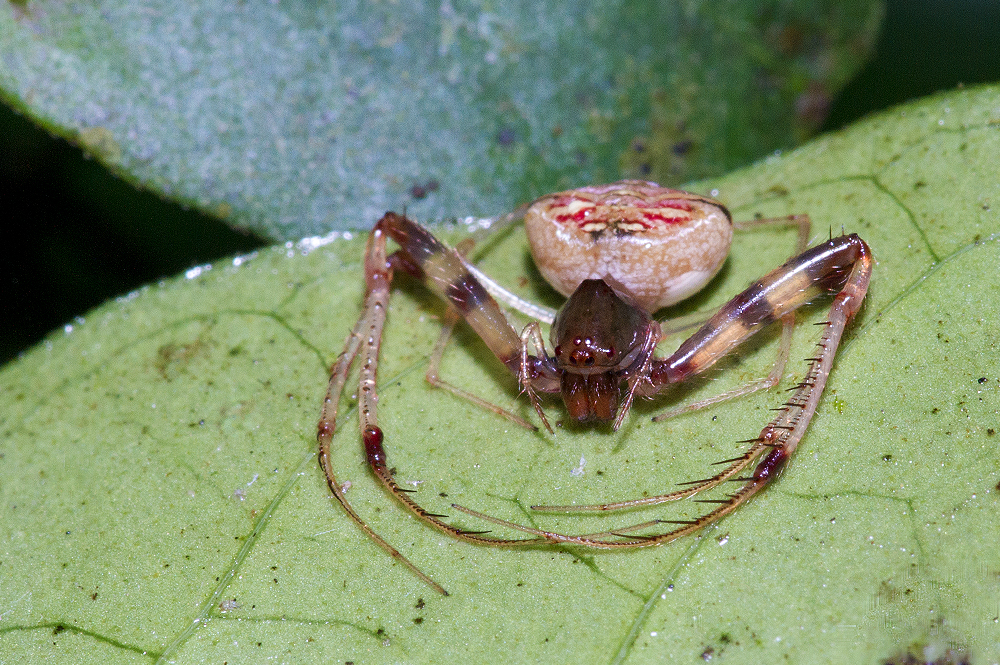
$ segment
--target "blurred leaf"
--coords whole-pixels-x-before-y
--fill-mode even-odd
[[[878,663],[910,649],[962,647],[979,663],[1000,658],[997,616],[1000,515],[1000,366],[1000,218],[1000,89],[993,87],[938,96],[878,116],[786,155],[694,189],[717,189],[739,218],[809,211],[816,241],[841,227],[866,237],[878,261],[866,306],[850,329],[814,423],[780,482],[702,536],[647,550],[609,553],[554,546],[516,552],[453,542],[416,521],[390,500],[365,471],[353,413],[336,439],[335,464],[359,513],[453,594],[440,598],[370,542],[331,501],[315,461],[314,430],[328,369],[359,310],[363,238],[342,238],[323,248],[279,247],[152,286],[98,308],[0,373],[0,661],[50,662],[257,661],[658,663],[718,656],[733,662]],[[429,509],[447,512],[452,501],[517,519],[581,532],[653,517],[677,519],[700,506],[691,502],[615,517],[541,517],[526,510],[533,503],[599,500],[659,492],[705,474],[709,464],[738,453],[738,440],[756,436],[783,393],[754,396],[654,425],[648,415],[766,374],[776,340],[766,336],[701,382],[637,408],[619,434],[560,426],[554,436],[527,433],[423,383],[423,374],[443,309],[419,284],[404,282],[393,298],[381,372],[381,416],[391,463]],[[742,233],[724,272],[687,309],[718,305],[789,254],[795,239],[784,230]],[[532,417],[512,378],[464,328],[446,354],[443,373],[462,386]],[[528,297],[554,302],[531,266],[519,227],[485,245],[480,265]],[[809,356],[827,300],[802,315],[792,358]],[[786,385],[806,366],[795,360]]]
[[[633,174],[677,182],[726,171],[802,139],[823,120],[830,100],[870,54],[884,8],[877,0],[682,3],[674,0],[607,3],[527,2],[498,4],[447,0],[433,3],[359,2],[315,3],[5,3],[0,6],[0,86],[6,99],[57,133],[70,137],[128,179],[276,240],[370,226],[383,211],[404,206],[423,219],[496,214],[547,191]]]

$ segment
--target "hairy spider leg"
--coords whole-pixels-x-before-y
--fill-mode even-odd
[[[369,239],[365,262],[366,288],[365,303],[361,315],[346,342],[344,349],[333,366],[317,429],[317,438],[319,446],[319,460],[331,492],[351,519],[362,529],[364,533],[391,556],[407,567],[420,579],[441,594],[448,595],[447,591],[432,579],[369,526],[351,505],[335,475],[330,458],[330,448],[335,431],[340,399],[351,367],[363,343],[366,347],[366,357],[370,354],[373,344],[377,364],[377,340],[384,322],[391,272],[387,270],[385,260],[378,261],[377,253],[373,249],[375,233]],[[360,397],[369,403],[374,396],[375,364],[366,361],[362,374]],[[366,419],[372,416],[372,406],[365,404],[361,418],[363,436],[367,438]],[[384,240],[382,254],[384,258]]]
[[[396,483],[389,468],[381,430],[377,421],[377,366],[394,272],[398,269],[425,278],[427,285],[458,311],[502,361],[519,374],[525,371],[520,340],[496,303],[464,268],[460,255],[438,241],[428,232],[403,216],[388,212],[376,225],[369,236],[365,257],[366,295],[362,312],[333,368],[317,429],[319,459],[331,491],[350,518],[378,545],[438,592],[447,595],[446,591],[370,527],[351,506],[334,474],[330,454],[340,400],[351,367],[357,356],[361,356],[358,401],[359,423],[368,467],[389,493],[420,520],[457,539],[472,543],[496,546],[527,546],[547,543],[543,538],[506,539],[489,537],[480,532],[468,531],[441,521],[445,516],[428,512],[409,496],[409,492]],[[547,359],[532,358],[528,371],[533,375],[521,381],[539,381],[539,390],[558,391],[558,378],[548,378],[554,373],[547,365]],[[388,235],[402,247],[389,258],[385,250]]]
[[[713,477],[698,481],[692,488],[657,496],[592,506],[533,506],[532,509],[568,512],[628,509],[682,499],[732,480],[745,482],[737,491],[718,501],[718,508],[692,520],[679,521],[655,520],[606,532],[617,539],[611,541],[602,534],[567,535],[528,527],[453,504],[454,508],[478,518],[557,542],[607,549],[642,547],[666,543],[697,531],[730,513],[757,493],[780,473],[797,447],[815,412],[829,376],[839,343],[846,326],[859,309],[867,291],[872,268],[871,250],[861,238],[854,234],[832,239],[799,255],[755,283],[728,303],[670,357],[655,361],[650,375],[652,392],[702,371],[760,329],[800,307],[821,291],[835,293],[829,315],[804,379],[794,389],[794,394],[756,438],[743,442],[751,444],[744,454],[730,461],[731,465]],[[680,524],[678,528],[654,535],[628,535],[654,524]],[[757,464],[750,478],[735,478],[756,460]]]
[[[441,378],[439,372],[444,352],[455,326],[461,317],[457,309],[449,304],[443,318],[441,331],[433,349],[425,375],[425,379],[431,386],[445,390],[457,397],[468,401],[486,410],[501,416],[530,431],[536,431],[537,427],[511,411],[490,402]],[[472,238],[467,238],[455,247],[455,252],[464,258],[475,242]],[[467,269],[469,264],[465,263]]]
[[[778,385],[788,362],[795,325],[795,315],[793,311],[781,318],[782,328],[777,354],[767,377],[753,380],[743,385],[720,394],[668,410],[652,418],[653,422],[660,422],[687,413],[696,411],[763,390],[769,390]],[[799,255],[807,249],[811,226],[810,217],[806,214],[797,214],[774,218],[765,218],[742,222],[734,222],[734,230],[745,230],[767,226],[797,226],[797,239],[793,256]],[[671,320],[668,325],[673,324]]]
[[[505,418],[513,423],[530,431],[537,431],[537,427],[513,412],[490,402],[441,378],[439,373],[444,351],[453,332],[454,327],[460,319],[460,315],[453,307],[449,306],[446,311],[442,323],[442,329],[431,355],[427,370],[425,374],[425,380],[433,387],[442,389],[479,407]]]

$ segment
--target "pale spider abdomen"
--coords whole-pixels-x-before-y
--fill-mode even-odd
[[[650,312],[682,300],[701,289],[719,270],[728,253],[732,237],[732,220],[725,207],[712,199],[683,191],[666,188],[651,182],[629,180],[605,185],[586,187],[548,195],[535,201],[525,214],[525,226],[536,264],[547,281],[562,294],[568,296],[585,280],[610,278],[625,288],[640,306]]]

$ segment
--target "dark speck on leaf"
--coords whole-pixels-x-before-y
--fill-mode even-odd
[[[426,198],[431,193],[438,190],[439,186],[440,186],[438,180],[431,180],[424,184],[416,184],[411,187],[410,194],[413,198],[418,200]]]
[[[497,142],[502,146],[508,146],[514,143],[516,139],[515,131],[511,128],[502,128],[497,135]]]

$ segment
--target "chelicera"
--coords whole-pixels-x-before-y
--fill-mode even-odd
[[[872,258],[868,245],[855,234],[839,236],[798,254],[751,285],[717,311],[671,355],[660,358],[654,352],[664,332],[651,314],[700,290],[719,270],[727,256],[734,225],[727,208],[713,199],[640,181],[625,181],[546,195],[521,211],[534,260],[545,278],[569,299],[554,315],[508,292],[415,222],[391,211],[381,218],[369,235],[364,261],[366,294],[361,314],[334,366],[318,427],[319,457],[331,491],[347,513],[370,538],[439,592],[447,592],[377,533],[353,510],[334,474],[329,455],[340,399],[354,360],[361,355],[358,397],[359,421],[368,467],[389,493],[422,521],[453,537],[471,543],[510,547],[563,543],[606,549],[645,547],[665,543],[698,530],[732,512],[775,478],[795,451],[817,407],[845,327],[861,306],[871,276]],[[758,331],[780,320],[785,328],[775,372],[764,382],[695,404],[697,408],[778,382],[787,354],[794,311],[822,293],[834,295],[814,356],[791,397],[754,438],[744,441],[748,448],[712,477],[685,484],[685,489],[656,496],[592,506],[532,506],[536,511],[619,510],[686,498],[728,482],[742,483],[707,513],[688,521],[654,520],[599,533],[565,534],[528,527],[453,504],[454,510],[526,533],[525,538],[501,538],[455,526],[425,509],[393,479],[377,418],[377,364],[393,279],[400,272],[421,280],[472,328],[494,354],[516,376],[545,427],[552,432],[538,396],[542,393],[561,393],[569,417],[580,422],[609,422],[617,430],[636,397],[649,397],[702,372]],[[511,325],[497,299],[551,325],[552,355],[546,349],[538,320],[527,325],[520,334]],[[436,378],[443,340],[433,354],[430,381],[514,420],[521,419]],[[804,246],[809,222],[794,216],[782,221],[800,224],[800,245]],[[390,238],[399,248],[390,255],[387,249]]]

